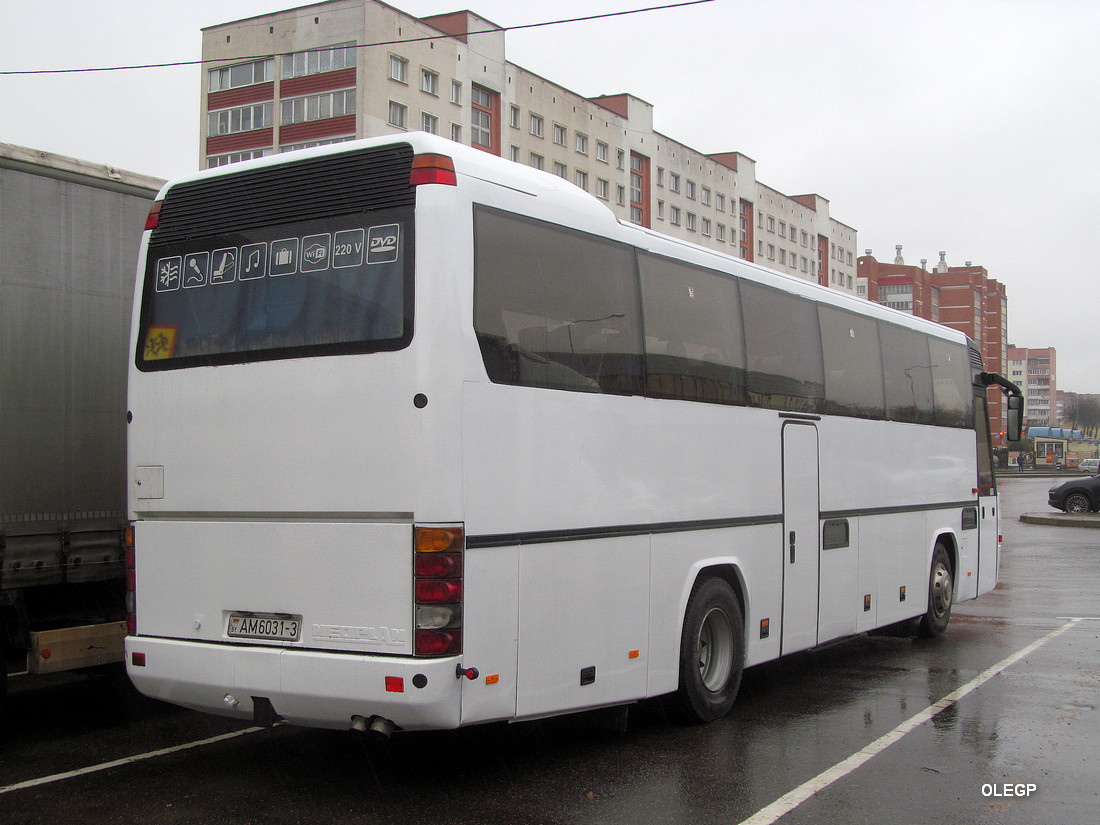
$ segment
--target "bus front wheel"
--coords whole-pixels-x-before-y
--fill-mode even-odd
[[[949,623],[953,597],[954,584],[950,557],[946,547],[938,541],[934,551],[930,573],[928,607],[926,612],[919,622],[918,631],[920,636],[928,638],[938,637],[944,633]]]
[[[689,601],[682,631],[679,667],[679,689],[671,697],[674,712],[687,723],[711,722],[724,717],[732,707],[740,685],[745,655],[744,626],[741,608],[730,584],[721,577],[708,577],[697,584]]]

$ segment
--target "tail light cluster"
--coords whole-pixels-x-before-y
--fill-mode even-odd
[[[125,557],[126,585],[126,600],[127,628],[129,635],[137,635],[136,618],[136,575],[134,525],[129,524],[123,530],[123,545]]]
[[[416,628],[415,633],[415,654],[421,656],[446,656],[462,653],[462,626],[464,533],[461,527],[416,527],[415,531],[414,592]]]

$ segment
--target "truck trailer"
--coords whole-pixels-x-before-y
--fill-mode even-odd
[[[109,167],[0,142],[0,660],[0,705],[11,674],[40,674],[121,662],[126,629],[124,531],[126,520],[126,374],[134,272],[144,219],[162,181]]]

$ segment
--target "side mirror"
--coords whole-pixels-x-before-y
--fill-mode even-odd
[[[1006,437],[1008,441],[1019,441],[1021,436],[1023,405],[1023,397],[1018,395],[1011,394],[1007,396],[1007,422]]]

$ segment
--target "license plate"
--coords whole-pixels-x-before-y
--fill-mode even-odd
[[[301,638],[302,617],[298,615],[242,613],[234,612],[229,615],[227,633],[228,637],[283,641],[297,641]]]

